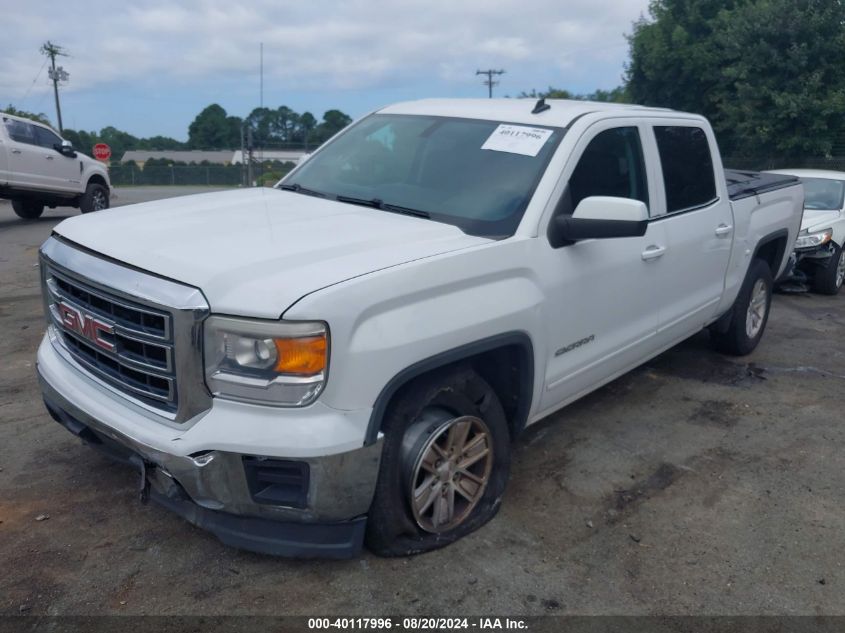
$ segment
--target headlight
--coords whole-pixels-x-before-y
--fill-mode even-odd
[[[204,323],[204,346],[206,383],[213,395],[222,398],[274,406],[305,406],[314,401],[324,386],[328,366],[329,344],[327,326],[320,322],[299,322],[265,321],[212,316]]]
[[[824,245],[832,240],[832,229],[828,228],[821,231],[810,233],[806,229],[800,232],[799,233],[795,243],[794,248],[799,249],[812,248]]]

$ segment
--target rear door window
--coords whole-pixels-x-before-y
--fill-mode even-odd
[[[6,129],[11,139],[17,142],[32,144],[36,144],[34,129],[30,124],[20,121],[12,119],[4,119]]]
[[[680,126],[655,126],[654,130],[662,168],[666,195],[667,213],[671,213],[701,207],[715,201],[717,197],[714,169],[710,147],[704,130],[698,127]]]

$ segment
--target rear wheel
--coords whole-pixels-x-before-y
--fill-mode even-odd
[[[41,216],[44,209],[43,203],[33,200],[12,200],[12,206],[14,211],[17,216],[24,219],[35,219]]]
[[[108,189],[101,184],[91,183],[87,187],[85,192],[80,200],[80,210],[84,213],[101,210],[109,208],[109,196]]]
[[[813,289],[817,292],[824,294],[833,295],[837,294],[845,281],[845,249],[841,246],[836,246],[832,255],[827,261],[825,266],[817,268],[813,281]]]
[[[440,375],[423,378],[403,389],[387,410],[383,426],[386,436],[376,493],[368,518],[367,545],[375,553],[386,556],[408,555],[440,548],[478,529],[496,514],[508,479],[510,460],[510,440],[505,414],[497,397],[489,385],[471,369],[452,369]]]
[[[737,356],[749,354],[755,349],[763,335],[768,319],[771,303],[773,283],[772,274],[768,264],[760,259],[754,259],[751,264],[742,286],[732,309],[731,318],[726,329],[722,331],[711,329],[711,338],[715,347],[721,352]]]

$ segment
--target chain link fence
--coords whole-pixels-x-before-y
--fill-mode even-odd
[[[112,163],[109,169],[112,186],[174,185],[243,186],[248,184],[247,167],[241,164],[220,165],[186,164],[162,164],[149,162],[142,169],[136,163]],[[268,161],[263,163],[254,163],[252,167],[252,179],[254,184],[260,186],[272,186],[295,166],[292,162],[274,162]]]

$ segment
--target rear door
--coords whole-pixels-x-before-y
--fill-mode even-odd
[[[25,188],[41,189],[47,187],[43,175],[43,158],[41,149],[37,144],[34,126],[26,122],[9,118],[4,120],[4,124],[8,137],[8,163],[10,175],[10,185]]]
[[[655,122],[650,127],[648,140],[659,158],[658,165],[661,171],[663,186],[660,199],[655,201],[653,209],[656,216],[652,223],[664,226],[666,243],[656,287],[660,316],[658,336],[662,344],[669,344],[696,332],[714,318],[724,291],[725,277],[729,263],[734,229],[733,214],[721,174],[721,167],[714,158],[715,140],[710,129],[700,122],[669,119]]]
[[[42,149],[43,161],[41,165],[41,170],[43,181],[50,189],[62,191],[78,191],[80,182],[80,168],[81,164],[78,158],[71,158],[60,153],[56,148],[61,146],[62,139],[50,129],[37,125],[33,125],[37,145]]]

